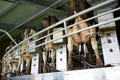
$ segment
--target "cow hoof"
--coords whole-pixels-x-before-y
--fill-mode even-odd
[[[20,75],[20,71],[18,71],[16,73],[18,77]]]
[[[68,69],[68,71],[73,69],[73,64],[68,64],[67,71]]]
[[[46,73],[47,72],[45,67],[44,69],[43,67],[43,73]]]
[[[55,70],[55,66],[52,66],[51,68],[51,72],[54,72]]]
[[[29,75],[30,73],[30,69],[26,69],[26,74]]]
[[[103,63],[101,59],[97,59],[96,61],[96,65],[99,66],[103,66]]]

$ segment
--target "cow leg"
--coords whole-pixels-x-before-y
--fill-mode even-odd
[[[51,70],[52,72],[55,71],[55,50],[53,49],[51,49],[51,65],[52,63]]]
[[[73,69],[72,58],[73,45],[73,42],[72,37],[68,37],[68,42],[67,46],[68,50],[68,68],[66,69],[71,70]]]
[[[7,72],[8,66],[9,65],[5,64],[2,66],[2,71],[1,76],[4,77],[6,72]]]
[[[96,65],[101,66],[103,66],[103,63],[99,55],[98,49],[98,45],[96,44],[98,44],[96,40],[94,40],[96,39],[92,37],[91,40],[92,47],[94,51],[96,58]]]
[[[26,74],[30,74],[30,64],[31,60],[30,56],[25,56],[24,59],[26,62]]]
[[[18,75],[20,75],[20,68],[23,61],[23,55],[20,55],[18,63],[17,74]]]
[[[42,53],[43,57],[43,73],[44,73],[48,72],[46,71],[47,59],[47,52],[45,51]]]
[[[19,62],[15,61],[13,63],[13,74],[14,72],[16,76],[17,75],[17,71],[18,63]]]

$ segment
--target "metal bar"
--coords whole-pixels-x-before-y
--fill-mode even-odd
[[[0,29],[0,32],[4,32],[13,42],[16,46],[17,45],[16,41],[13,39],[7,31]]]
[[[116,17],[118,18],[115,18],[111,20],[100,23],[86,28],[79,30],[75,32],[70,33],[61,37],[51,40],[48,41],[38,45],[33,48],[30,49],[23,52],[23,53],[33,49],[37,48],[46,44],[50,42],[58,40],[66,37],[74,34],[79,33],[86,30],[93,28],[98,27],[102,25],[106,24],[117,21],[118,20],[120,20],[120,17]],[[7,60],[11,60],[13,59],[9,59]],[[20,54],[22,54],[21,52]],[[6,62],[7,62],[7,61],[6,60]]]
[[[69,28],[76,25],[89,21],[96,18],[107,14],[110,13],[120,10],[120,7],[117,8],[106,12],[105,12],[97,15],[84,20],[77,23],[75,23],[71,25],[70,25],[66,28]]]
[[[0,29],[0,32],[2,32],[6,34],[13,42],[16,46],[17,45],[16,41],[11,37],[7,31]],[[7,54],[3,55],[6,56],[7,56]],[[3,56],[3,58],[4,58],[4,57]],[[2,61],[3,61],[3,60],[2,59]]]
[[[117,0],[110,0],[106,1],[100,4],[87,9],[81,12],[80,12],[77,14],[65,19],[55,24],[57,25],[62,24],[60,23],[64,23],[63,22],[78,16],[88,12],[99,8],[106,5],[107,4],[109,4],[116,1]],[[32,19],[40,14],[45,11],[48,10],[48,9],[56,4],[62,0],[60,0],[54,3],[54,4],[43,10],[39,12],[35,15],[28,19],[24,22],[17,26],[8,32],[10,32],[14,30],[24,24],[32,20]],[[53,26],[48,27],[50,28],[46,28],[47,30],[53,28]],[[3,34],[0,38],[4,36]],[[46,31],[46,30],[45,29],[45,31]],[[38,34],[39,34],[39,33],[38,32]]]
[[[39,12],[35,15],[28,19],[24,22],[22,22],[24,23],[17,26],[10,31],[8,32],[10,32],[24,24],[30,21],[34,18],[39,15],[45,11],[46,11],[50,8],[55,5],[62,0],[59,0],[57,1],[45,9]],[[15,48],[15,47],[13,48],[12,48],[8,51],[6,55],[13,49]],[[19,45],[23,43],[24,41],[19,44],[15,46],[17,47]],[[27,38],[26,40],[28,40]],[[0,38],[1,38],[1,37],[0,36]]]
[[[34,18],[41,14],[42,13],[46,11],[53,6],[60,2],[62,0],[59,0],[57,1],[45,9],[39,12],[35,15],[28,19],[26,21],[12,29],[13,30],[7,31],[10,32],[14,30],[24,24],[30,21]],[[21,44],[25,41],[29,39],[26,39],[24,40],[20,43],[14,47],[9,50],[8,53],[13,49]],[[3,34],[0,38],[4,36]],[[31,38],[32,38],[32,37],[31,36]]]
[[[64,23],[64,27],[66,36],[68,34],[66,26],[67,26],[65,21]]]
[[[117,21],[118,20],[120,20],[120,17],[116,17],[118,18],[115,18],[111,20],[100,23],[86,28],[79,30],[75,32],[70,33],[67,35],[62,36],[58,38],[51,40],[48,41],[38,45],[33,48],[30,49],[23,52],[23,53],[33,49],[37,48],[46,44],[50,42],[58,40],[66,37],[74,34],[79,33],[86,30],[93,28],[98,27],[102,25],[106,24]],[[21,52],[20,54],[22,54]]]
[[[71,35],[76,34],[89,29],[101,26],[102,25],[106,24],[120,20],[120,17],[116,17],[118,18],[115,18],[111,20],[100,23],[86,28],[84,28],[75,32],[70,33],[61,37],[51,40],[50,40],[46,42],[36,46],[35,48],[38,48],[39,47],[51,42],[54,41],[64,38]],[[34,48],[30,48],[32,49],[28,49],[30,50],[34,49]],[[26,52],[26,51],[25,50],[25,52]]]
[[[45,29],[38,32],[30,37],[23,41],[21,42],[23,42],[30,39],[31,38],[37,35],[50,29],[55,27],[56,26],[57,26],[65,22],[66,21],[67,21],[76,17],[84,14],[91,11],[99,8],[106,5],[116,1],[117,0],[109,0],[107,1],[106,1],[100,4],[87,9],[80,12],[75,15],[73,15],[69,17],[58,22],[53,25],[50,26],[46,28]]]
[[[11,36],[8,32],[2,29],[0,29],[0,32],[2,32],[6,34],[13,42],[16,46],[17,44],[17,43]]]
[[[106,14],[119,10],[120,10],[120,6],[119,8],[114,9],[101,14],[95,16],[87,19],[78,23],[76,23],[67,27],[68,28],[73,26],[77,24],[79,24],[86,21],[93,19]],[[34,41],[33,42],[39,41],[40,40],[44,38],[53,34],[61,31],[65,29],[61,29],[59,30],[47,35],[48,36],[45,36]],[[29,42],[28,46],[30,44]],[[18,45],[20,45],[19,43]],[[13,48],[15,48],[14,46]],[[21,41],[21,43],[22,43],[22,42]],[[26,46],[27,46],[27,45],[26,44]],[[25,46],[24,45],[24,47],[25,47]],[[9,54],[9,51],[8,52]]]
[[[17,6],[19,2],[15,2],[17,3],[11,3],[13,4],[9,6],[0,13],[0,16],[4,15],[4,14],[12,9],[16,6]]]
[[[70,0],[60,0],[62,1],[58,4],[54,6],[56,7],[52,7],[52,8],[56,8],[68,2]]]
[[[67,27],[68,28],[72,27],[73,26],[84,22],[87,21],[91,20],[104,15],[115,11],[120,10],[120,6],[119,8],[114,9],[101,14],[95,15],[97,16],[92,17],[80,22],[74,24]],[[46,37],[61,31],[65,29],[61,29],[52,33],[42,37],[36,40],[35,40],[32,42],[24,46],[22,47],[24,47],[34,42],[36,42]],[[14,46],[11,50],[6,53],[8,53],[17,46]],[[23,41],[18,44],[18,45],[22,44],[24,41]],[[29,37],[27,40],[30,39]],[[32,39],[32,36],[31,37]]]
[[[40,31],[34,35],[28,38],[30,39],[30,38],[39,34],[52,28],[54,28],[54,26],[57,26],[61,24],[66,21],[67,21],[76,17],[84,14],[93,10],[95,10],[109,4],[115,2],[117,0],[108,0],[102,3],[100,3],[100,4],[87,9],[80,12],[75,15],[73,15],[58,22],[53,25],[52,25],[48,27],[43,30]]]
[[[104,13],[102,13],[87,19],[80,22],[75,23],[67,27],[62,29],[56,31],[47,35],[35,40],[24,46],[22,48],[27,46],[32,43],[36,42],[49,36],[59,32],[61,31],[65,29],[66,30],[67,32],[66,28],[67,30],[67,28],[69,28],[78,24],[80,24],[88,21],[96,18],[107,14],[115,11],[120,10],[120,7],[106,12]],[[65,21],[64,23],[64,27],[66,25]]]
[[[45,30],[40,31],[34,35],[30,37],[25,40],[23,40],[20,44],[29,39],[32,38],[32,37],[37,35],[43,32],[56,26],[64,22],[65,21],[69,20],[73,18],[83,14],[93,10],[96,9],[100,8],[101,7],[111,3],[117,0],[108,0],[110,1],[106,1],[98,5],[87,9],[77,14],[67,18],[51,26],[48,26],[50,27],[43,29]],[[14,47],[14,48],[18,46],[19,44],[15,46]],[[42,45],[46,44],[45,42],[44,44],[40,44]],[[36,45],[35,49],[37,47]],[[40,46],[39,44],[38,47]],[[64,37],[64,36],[63,35],[63,37]],[[65,35],[65,37],[66,37],[66,36]],[[62,38],[62,37],[61,36],[61,38]],[[57,38],[57,40],[58,40],[58,39]],[[11,50],[12,50],[12,49],[11,48]]]
[[[115,11],[120,10],[120,7],[115,9],[102,13],[97,15],[87,19],[77,23],[75,23],[72,25],[65,27],[68,28],[69,28],[78,24],[80,24],[88,21],[96,18],[107,14],[110,13],[114,12]],[[64,28],[59,30],[58,30],[54,32],[42,37],[33,41],[34,42],[36,42],[44,38],[54,34],[59,32],[63,30],[64,30]],[[32,43],[32,42],[31,41],[31,43]]]
[[[49,36],[59,32],[63,30],[64,30],[64,28],[57,31],[54,31],[54,32],[42,37],[35,40],[25,45],[18,49],[21,49],[31,44],[43,39]],[[14,46],[13,50],[15,48]],[[21,44],[22,44],[22,43],[21,42]],[[19,44],[18,43],[18,45],[19,45]],[[8,52],[9,54],[9,51]]]
[[[43,10],[39,12],[35,15],[31,17],[22,23],[18,25],[14,28],[7,32],[10,32],[18,28],[28,22],[29,22],[35,18],[42,13],[46,11],[50,8],[55,5],[62,0],[59,0],[57,1],[48,7]],[[4,33],[1,37],[0,35],[0,38],[4,36]]]

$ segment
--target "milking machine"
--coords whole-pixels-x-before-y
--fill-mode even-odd
[[[93,67],[91,66],[92,64],[90,64],[87,62],[88,59],[87,58],[90,58],[88,56],[90,55],[88,51],[88,47],[86,42],[83,42],[78,44],[78,54],[79,54],[80,64],[82,66],[80,68],[82,69],[83,68],[83,69],[86,69],[90,67]],[[83,48],[83,49],[82,49]],[[83,51],[82,50],[83,50]],[[82,64],[83,64],[83,65]]]

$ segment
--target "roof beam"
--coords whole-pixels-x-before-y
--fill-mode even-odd
[[[13,3],[6,8],[0,12],[0,16],[4,15],[6,13],[12,9],[20,3],[18,2],[14,3]]]

